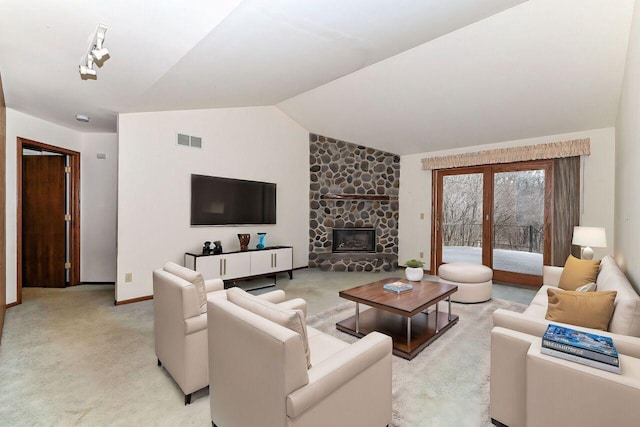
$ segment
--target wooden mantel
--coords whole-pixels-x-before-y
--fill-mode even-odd
[[[380,195],[364,194],[325,194],[321,196],[321,199],[330,200],[361,200],[384,201],[397,200],[397,196]]]

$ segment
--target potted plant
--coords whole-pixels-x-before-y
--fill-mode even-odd
[[[405,271],[405,276],[407,280],[412,281],[418,281],[422,280],[424,274],[423,265],[424,267],[424,262],[415,259],[411,259],[405,263],[406,268]]]

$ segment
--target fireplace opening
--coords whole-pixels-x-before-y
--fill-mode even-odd
[[[376,234],[375,229],[359,228],[351,228],[349,229],[333,229],[333,246],[332,250],[334,253],[355,252],[376,253]]]

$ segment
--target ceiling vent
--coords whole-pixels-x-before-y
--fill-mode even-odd
[[[202,137],[192,136],[179,133],[177,135],[177,144],[181,146],[197,148],[202,148]]]

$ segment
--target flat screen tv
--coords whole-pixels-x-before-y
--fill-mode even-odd
[[[191,225],[195,226],[218,225],[237,225],[276,224],[276,183],[270,183],[191,174]]]

